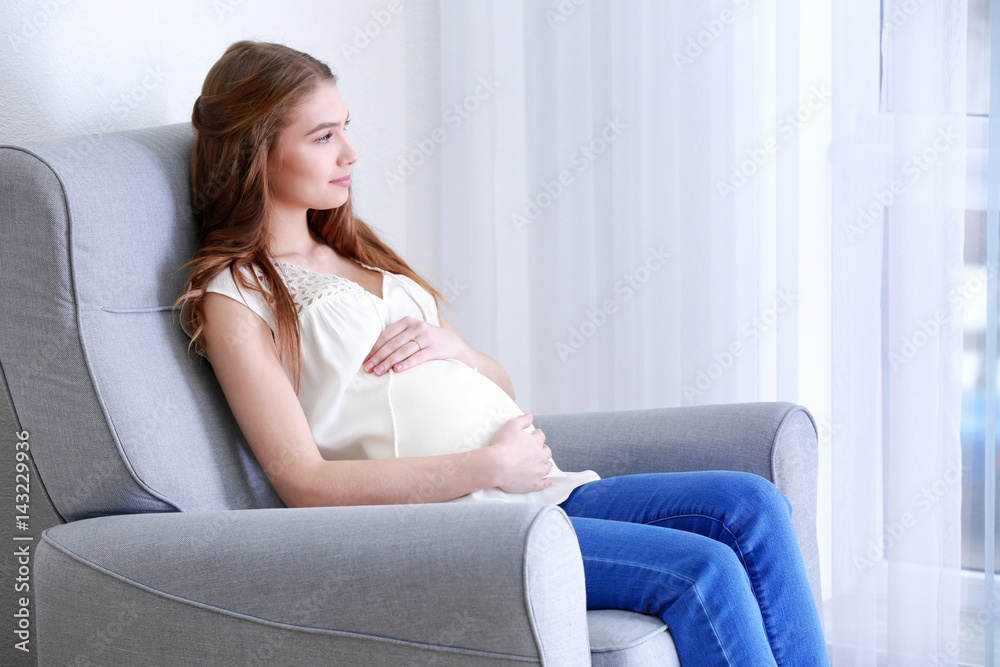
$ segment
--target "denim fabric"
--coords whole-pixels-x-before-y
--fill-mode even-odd
[[[737,667],[772,665],[803,667],[829,666],[821,624],[791,520],[792,505],[772,482],[755,474],[737,471],[693,471],[685,472],[633,474],[601,479],[580,486],[559,506],[566,511],[576,531],[584,563],[588,609],[616,608],[657,615],[669,626],[681,663],[686,667],[727,665]]]

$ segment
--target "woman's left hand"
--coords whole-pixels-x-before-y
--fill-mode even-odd
[[[379,336],[363,363],[365,371],[381,375],[390,368],[398,372],[428,360],[456,358],[467,344],[452,330],[436,326],[408,315],[389,325]]]

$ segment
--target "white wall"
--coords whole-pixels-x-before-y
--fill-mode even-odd
[[[387,242],[406,256],[405,220],[406,188],[391,192],[383,177],[404,151],[407,132],[406,91],[434,90],[418,80],[406,82],[406,18],[416,10],[408,0],[290,0],[283,2],[256,0],[5,0],[0,6],[0,144],[21,144],[29,141],[190,121],[191,110],[208,70],[230,43],[244,38],[279,42],[308,53],[328,63],[338,76],[341,93],[353,117],[349,132],[361,156],[355,168],[356,182],[353,192],[358,214],[379,229]],[[432,72],[417,70],[409,75],[430,77]]]

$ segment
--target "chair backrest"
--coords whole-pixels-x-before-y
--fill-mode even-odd
[[[186,284],[188,268],[180,269],[193,255],[197,235],[190,200],[190,165],[194,136],[189,122],[168,126],[0,147],[0,364],[19,430],[27,430],[34,464],[54,507],[66,521],[106,514],[274,507],[283,506],[247,445],[207,360],[186,351],[188,341],[171,306]]]

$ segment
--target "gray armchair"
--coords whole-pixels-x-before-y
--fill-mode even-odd
[[[189,123],[0,148],[0,364],[5,392],[3,508],[23,506],[26,477],[30,508],[21,524],[5,519],[3,539],[30,554],[20,561],[4,548],[3,579],[29,569],[29,592],[3,591],[5,625],[20,613],[21,636],[4,627],[1,661],[5,664],[80,665],[280,664],[285,665],[678,665],[668,627],[657,617],[619,610],[586,610],[582,560],[572,525],[560,507],[525,504],[433,504],[290,509],[283,506],[246,444],[208,363],[186,353],[187,340],[170,308],[187,278],[179,268],[193,253],[195,241],[188,175],[193,138]],[[594,469],[604,477],[640,472],[721,469],[745,470],[772,480],[792,502],[794,521],[818,608],[821,600],[816,537],[817,431],[808,410],[792,403],[750,403],[634,411],[535,416],[563,470]]]

